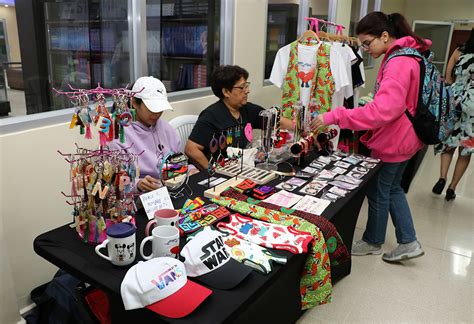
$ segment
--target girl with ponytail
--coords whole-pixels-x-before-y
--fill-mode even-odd
[[[360,140],[371,150],[372,157],[382,160],[383,164],[367,192],[369,207],[366,229],[361,240],[354,243],[352,247],[352,255],[382,254],[382,245],[385,239],[388,217],[390,213],[399,245],[393,251],[383,254],[382,259],[388,262],[398,262],[424,255],[421,245],[417,239],[409,206],[401,185],[402,175],[408,162],[423,146],[416,134],[412,124],[405,113],[407,109],[412,116],[416,110],[420,85],[420,68],[418,58],[403,56],[397,56],[384,63],[391,52],[401,48],[410,47],[421,53],[427,52],[432,42],[422,38],[413,32],[405,18],[399,13],[387,14],[380,12],[372,12],[363,18],[356,26],[356,32],[363,48],[375,59],[385,54],[377,77],[374,100],[362,107],[351,109],[340,107],[319,116],[312,121],[312,127],[315,132],[322,126],[336,124],[342,129],[361,130],[369,130]]]

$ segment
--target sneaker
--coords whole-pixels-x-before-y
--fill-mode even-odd
[[[424,251],[423,251],[420,243],[416,240],[412,242],[404,244],[399,244],[397,248],[392,251],[388,253],[384,253],[382,257],[383,260],[389,262],[398,262],[407,260],[415,258],[424,255]]]
[[[383,252],[381,246],[382,245],[376,245],[370,244],[362,240],[353,243],[352,247],[352,251],[351,254],[357,256],[369,255],[371,254],[375,255],[379,255]]]
[[[437,182],[432,189],[432,192],[438,195],[440,195],[442,192],[446,184],[446,179],[440,178]]]

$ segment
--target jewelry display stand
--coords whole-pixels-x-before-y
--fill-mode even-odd
[[[272,107],[262,111],[258,115],[262,117],[261,142],[261,150],[265,155],[265,159],[263,163],[257,165],[256,168],[269,171],[275,171],[278,169],[276,165],[269,162],[269,156],[273,148],[274,140],[272,136],[273,129],[275,128],[276,117],[279,112],[276,108]]]
[[[185,194],[192,197],[193,191],[188,185],[189,175],[189,171],[188,158],[185,154],[180,152],[176,153],[172,152],[165,156],[162,160],[159,166],[160,174],[162,183],[167,187],[170,195],[173,199],[181,198]]]
[[[258,184],[264,184],[276,178],[276,174],[271,171],[254,167],[244,165],[242,166],[238,163],[234,163],[217,169],[216,173],[222,174],[227,176],[236,177],[242,179],[249,179],[253,181]]]

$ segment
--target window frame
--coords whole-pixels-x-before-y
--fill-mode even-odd
[[[369,0],[361,0],[361,6],[360,11],[359,20],[363,18],[364,16],[368,14],[368,6]],[[367,65],[364,66],[364,69],[367,70],[374,69],[375,67],[375,59],[369,55],[367,57]],[[373,11],[379,11],[381,10],[381,6],[382,0],[375,0],[374,4]]]
[[[130,75],[135,79],[147,74],[147,61],[146,57],[147,53],[146,28],[146,2],[142,1],[128,0],[128,21],[129,35],[132,35],[129,39],[131,51],[130,70]],[[29,115],[8,117],[0,119],[0,136],[26,131],[37,128],[51,126],[66,123],[70,121],[76,107],[42,112]],[[233,24],[235,12],[235,0],[220,0],[220,64],[232,64],[233,56],[233,34],[234,28]],[[212,91],[210,87],[192,89],[172,92],[167,95],[170,102],[174,102],[192,99],[196,99],[212,95]]]

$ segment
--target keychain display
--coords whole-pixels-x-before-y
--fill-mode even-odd
[[[137,209],[134,202],[134,190],[135,182],[139,177],[138,154],[127,153],[123,150],[109,150],[103,148],[99,150],[90,150],[78,147],[75,154],[64,154],[58,151],[70,165],[71,195],[60,192],[70,200],[65,202],[74,207],[73,214],[76,231],[81,239],[87,243],[101,243],[106,237],[105,230],[114,223],[129,222],[134,223],[134,217]]]
[[[100,147],[105,146],[109,142],[115,139],[120,139],[120,143],[125,143],[125,136],[124,127],[128,127],[136,118],[136,112],[134,108],[128,108],[129,99],[139,92],[133,92],[125,88],[111,89],[102,88],[99,83],[97,88],[88,90],[82,89],[76,89],[69,85],[70,91],[60,91],[52,88],[59,95],[66,95],[71,101],[76,108],[68,128],[72,129],[79,126],[81,133],[88,139],[93,139],[91,126],[95,126],[98,132]],[[112,98],[113,103],[109,112],[106,95]],[[95,109],[90,109],[92,105]]]

